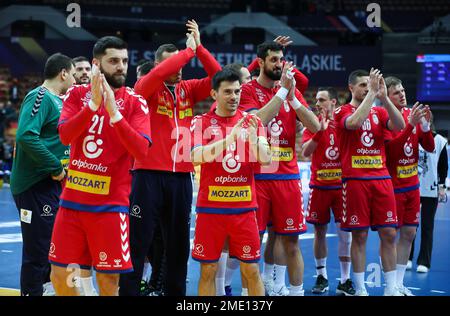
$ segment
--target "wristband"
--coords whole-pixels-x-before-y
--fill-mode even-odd
[[[423,116],[421,119],[421,126],[420,124],[422,132],[429,132],[430,130],[430,123],[426,121],[426,120]]]
[[[290,106],[295,110],[296,110],[303,106],[302,105],[298,99],[294,96],[293,100],[289,102]]]
[[[257,139],[257,145],[261,145],[260,144],[266,148],[270,148],[269,144],[266,138],[267,137],[262,136],[258,136]]]
[[[284,101],[286,98],[289,92],[289,90],[284,87],[282,87],[277,91],[276,96],[278,97]]]
[[[117,110],[111,118],[110,116],[110,121],[111,123],[115,123],[119,121],[123,118],[122,114]]]
[[[88,104],[88,108],[89,107],[91,111],[96,112],[98,110],[98,106],[96,106],[92,100],[89,100]]]

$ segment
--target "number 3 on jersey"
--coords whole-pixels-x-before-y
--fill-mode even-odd
[[[93,123],[89,129],[89,132],[91,135],[86,136],[83,141],[83,153],[87,158],[94,159],[99,157],[104,150],[100,147],[103,143],[102,139],[98,138],[96,140],[95,134],[101,135],[103,127],[104,120],[104,116],[98,116],[97,114],[93,116],[92,121]]]

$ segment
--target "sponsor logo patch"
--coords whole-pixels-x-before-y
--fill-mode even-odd
[[[292,148],[272,147],[271,146],[272,155],[272,159],[275,161],[291,161],[293,158],[293,150]]]
[[[380,156],[352,156],[352,168],[366,168],[381,169],[383,166],[382,161],[382,157]]]
[[[110,187],[111,177],[91,174],[72,170],[69,170],[67,179],[66,183],[66,187],[75,190],[95,194],[104,195],[108,195]]]
[[[209,186],[209,190],[208,199],[209,201],[228,202],[239,202],[250,201],[252,200],[251,187],[249,186]]]
[[[340,169],[323,169],[317,171],[317,179],[326,181],[337,180],[341,179],[342,174],[342,170]]]
[[[415,165],[403,166],[397,166],[397,177],[400,178],[407,178],[412,177],[418,174],[418,166],[416,163]]]

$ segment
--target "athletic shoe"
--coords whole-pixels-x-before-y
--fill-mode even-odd
[[[232,290],[231,286],[225,286],[225,296],[233,296],[232,294]]]
[[[354,288],[353,289],[353,284],[351,280],[352,279],[347,279],[342,285],[340,281],[339,282],[336,290],[336,294],[339,295],[352,296],[356,295],[356,292]]]
[[[284,285],[278,289],[274,288],[276,287],[274,286],[272,291],[269,294],[269,296],[287,296],[289,295],[289,291],[285,285]]]
[[[291,291],[289,291],[289,295],[287,296],[304,296],[304,290],[301,290],[301,291],[294,294],[295,293],[291,293]]]
[[[369,296],[369,295],[366,289],[361,289],[363,290],[358,290],[356,291],[354,296]]]
[[[153,290],[155,291],[151,291],[147,296],[164,296],[164,292],[161,290]]]
[[[384,296],[405,296],[396,288],[398,287],[395,287],[392,289],[385,288],[384,291],[383,297]]]
[[[312,289],[312,293],[317,294],[322,294],[329,289],[329,284],[327,279],[322,275],[318,275],[316,282],[313,288]]]
[[[429,268],[423,265],[418,265],[416,271],[416,272],[421,273],[425,273],[429,272]]]
[[[141,280],[140,285],[140,296],[149,296],[149,295],[152,291],[148,284],[145,280]]]
[[[406,270],[411,270],[412,268],[412,261],[410,260],[409,259],[406,266]]]
[[[415,296],[408,288],[403,285],[397,287],[398,291],[404,296]]]
[[[43,285],[43,296],[56,296],[56,294],[53,286],[51,282],[48,282]]]
[[[273,291],[274,283],[273,279],[264,280],[263,278],[263,283],[265,290],[266,295],[269,295],[270,297],[270,293]]]

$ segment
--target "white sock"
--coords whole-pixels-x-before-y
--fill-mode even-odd
[[[225,274],[227,259],[228,257],[228,253],[224,252],[222,252],[220,258],[218,262],[218,267],[215,280],[216,290],[216,296],[224,296],[225,294]]]
[[[291,285],[290,284],[289,292],[289,296],[304,296],[303,284],[301,284],[297,286]]]
[[[326,262],[327,258],[325,257],[326,258],[316,259],[315,257],[316,268],[317,276],[321,275],[326,279],[328,279],[327,275],[326,266]]]
[[[396,286],[397,278],[397,272],[396,270],[392,270],[394,271],[384,272],[384,276],[386,284],[386,289],[390,292],[392,292]]]
[[[150,278],[152,269],[150,262],[149,264],[149,262],[145,262],[144,264],[142,280],[146,281],[147,283]]]
[[[242,296],[248,296],[248,289],[246,288],[242,288],[241,295]]]
[[[340,280],[341,284],[345,283],[349,278],[350,280],[350,274],[351,262],[348,262],[340,261],[340,266],[341,278]]]
[[[84,295],[87,296],[94,296],[95,292],[94,283],[93,285],[93,280],[92,276],[88,277],[82,277],[80,278],[82,289],[83,287]]]
[[[365,282],[364,284],[365,277],[365,273],[363,272],[358,273],[354,272],[353,274],[355,283],[355,290],[358,291],[365,290]]]
[[[237,259],[228,257],[227,259],[225,277],[225,286],[230,286],[232,281],[232,279],[234,272],[238,269],[240,265],[240,261]]]
[[[286,270],[287,266],[274,264],[274,268],[275,272],[274,284],[274,288],[277,291],[282,288],[285,284],[285,278]]]
[[[274,265],[270,264],[264,263],[264,269],[263,276],[263,280],[273,280],[274,276]]]
[[[405,272],[406,270],[406,265],[397,264],[396,266],[397,276],[396,275],[397,281],[397,285],[399,286],[403,286]]]

